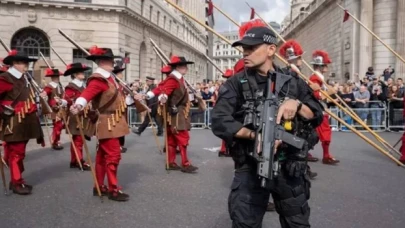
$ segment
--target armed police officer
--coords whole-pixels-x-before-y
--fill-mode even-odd
[[[243,46],[245,69],[232,77],[220,88],[218,100],[212,112],[212,130],[215,135],[224,140],[230,148],[231,154],[235,163],[235,172],[228,203],[230,216],[233,221],[233,228],[261,228],[270,193],[272,193],[282,228],[297,227],[310,227],[309,221],[310,211],[308,204],[310,184],[306,174],[308,147],[306,141],[307,136],[311,130],[322,122],[322,107],[313,96],[309,87],[304,81],[295,76],[289,75],[273,64],[277,41],[276,35],[266,27],[254,27],[249,29],[241,40],[233,44],[233,46]],[[277,108],[274,112],[267,112],[263,119],[269,123],[265,131],[258,132],[257,128],[260,116],[255,113],[263,114],[258,107],[264,103]],[[271,149],[276,149],[273,157],[260,162],[257,158],[257,154],[268,154],[271,150],[266,147],[261,147],[272,136]],[[273,134],[283,122],[293,123],[292,131]],[[263,179],[262,170],[267,167],[261,166],[271,159],[271,174],[268,179]],[[304,146],[290,146],[287,141],[292,144],[298,137],[305,142]],[[293,139],[286,140],[279,135],[293,135]],[[272,132],[267,131],[272,122],[275,126]],[[274,98],[271,103],[266,102],[269,97]],[[274,140],[280,138],[284,141]],[[262,109],[268,108],[262,105]],[[272,96],[267,96],[270,92]],[[258,141],[259,137],[263,141]],[[257,148],[266,148],[261,150]]]

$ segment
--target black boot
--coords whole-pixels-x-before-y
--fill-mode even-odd
[[[115,201],[124,202],[129,200],[129,195],[124,193],[119,190],[115,190],[113,191],[108,193],[108,198],[111,200]]]

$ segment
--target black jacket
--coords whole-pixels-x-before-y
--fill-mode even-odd
[[[247,77],[255,77],[256,71],[248,70],[238,73],[229,79],[220,87],[218,99],[211,113],[212,121],[211,129],[216,136],[226,141],[227,145],[231,145],[234,140],[234,135],[243,127],[244,115],[244,111],[242,106],[245,102],[243,95],[242,82],[245,82]],[[305,121],[309,121],[314,128],[321,124],[323,117],[323,110],[321,105],[313,95],[313,91],[309,87],[306,82],[301,79],[294,73],[291,76],[289,72],[276,67],[276,71],[272,73],[276,74],[276,88],[279,83],[282,85],[280,89],[279,98],[283,98],[287,96],[291,99],[298,99],[312,110],[314,114],[314,118]]]

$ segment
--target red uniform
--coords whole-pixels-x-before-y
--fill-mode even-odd
[[[323,152],[323,158],[330,158],[332,157],[329,152],[329,146],[331,142],[331,138],[332,132],[329,122],[329,115],[325,113],[324,112],[323,120],[320,126],[317,127],[316,130],[319,138],[322,144]],[[323,86],[323,82],[318,76],[314,74],[308,79],[312,82],[317,84],[321,87]],[[314,91],[314,96],[319,100],[321,100],[321,95],[320,91]]]
[[[48,96],[48,102],[51,108],[56,108],[54,112],[51,116],[52,116],[53,125],[52,138],[51,142],[54,149],[60,149],[60,137],[62,132],[63,126],[63,122],[61,118],[57,116],[56,112],[60,112],[58,108],[59,104],[58,104],[53,96],[57,95],[60,98],[62,98],[64,93],[63,88],[60,83],[50,82],[44,89],[44,90]],[[64,101],[64,105],[67,105],[66,101]]]
[[[11,106],[14,110],[14,115],[7,120],[3,119],[1,121],[1,126],[0,139],[3,140],[4,152],[4,160],[9,165],[10,169],[11,182],[13,190],[17,190],[17,194],[30,194],[27,192],[20,192],[24,187],[25,182],[21,174],[25,171],[23,161],[25,157],[27,143],[31,139],[41,140],[37,142],[43,143],[43,139],[41,133],[41,127],[38,118],[36,114],[37,110],[37,106],[32,103],[31,85],[27,86],[27,83],[24,77],[13,68],[12,68],[10,72],[6,72],[0,75],[0,94],[2,98],[0,102],[0,106]],[[14,75],[20,74],[19,78]]]
[[[121,151],[119,139],[122,135],[116,136],[118,137],[112,136],[107,138],[97,135],[100,132],[101,128],[106,128],[103,131],[113,135],[115,131],[121,132],[123,129],[114,129],[114,131],[107,131],[107,123],[101,123],[105,119],[101,119],[102,115],[100,115],[99,120],[102,126],[97,125],[98,129],[96,135],[99,140],[98,148],[96,158],[96,177],[100,186],[103,186],[105,177],[107,174],[109,192],[116,192],[119,190],[117,176],[118,165],[121,159]],[[87,83],[87,86],[75,103],[84,106],[89,102],[96,98],[102,96],[102,94],[111,90],[110,86],[114,86],[116,90],[120,88],[112,76],[102,69],[98,68],[95,73],[99,75],[98,77],[90,77]],[[125,132],[129,133],[128,126],[124,118],[122,118],[120,123],[116,122],[117,126],[126,126]],[[110,120],[107,121],[110,128]],[[93,103],[93,108],[97,104]],[[116,99],[121,98],[119,95]]]
[[[186,129],[178,129],[175,135],[172,130],[175,124],[171,124],[173,125],[167,127],[166,132],[167,130],[167,138],[169,147],[169,151],[168,155],[169,159],[169,164],[175,164],[176,154],[176,148],[179,147],[182,160],[182,166],[185,167],[191,165],[190,161],[188,160],[187,153],[186,149],[189,143],[190,136],[189,135],[189,131]],[[179,78],[180,73],[176,72],[178,80],[176,80],[176,76],[172,73],[154,89],[148,93],[148,95],[159,96],[164,93],[166,96],[171,97],[174,91],[180,89],[181,86],[184,87],[184,79],[182,76]]]
[[[71,143],[70,152],[71,150],[71,164],[79,162],[76,158],[75,152],[73,146],[74,145],[77,151],[78,158],[82,161],[83,161],[83,145],[84,143],[82,138],[80,134],[75,134],[74,132],[70,131],[72,135],[73,140]],[[67,102],[67,106],[69,110],[69,108],[80,95],[81,94],[80,87],[83,87],[78,85],[77,84],[77,88],[74,87],[69,84],[65,89],[64,98]],[[69,119],[68,122],[72,121],[76,123],[77,122],[73,119]]]

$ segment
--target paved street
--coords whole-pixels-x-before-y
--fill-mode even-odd
[[[200,167],[198,174],[193,175],[176,172],[167,173],[164,169],[164,156],[158,153],[153,137],[150,130],[140,137],[133,134],[127,136],[127,146],[130,150],[123,155],[119,172],[119,179],[124,191],[131,195],[131,200],[125,203],[113,202],[106,199],[101,203],[99,197],[92,197],[92,178],[90,172],[83,172],[68,169],[70,155],[67,147],[62,151],[53,151],[49,149],[35,149],[27,153],[25,179],[34,186],[34,194],[27,197],[14,195],[8,196],[0,195],[0,228],[66,228],[70,227],[93,228],[130,227],[155,228],[159,227],[174,228],[221,228],[232,227],[227,212],[227,198],[233,173],[233,163],[231,158],[218,158],[214,149],[220,145],[220,141],[208,130],[193,130],[189,155],[194,164]],[[319,163],[312,164],[312,169],[319,173],[317,180],[313,181],[311,197],[311,222],[313,228],[353,228],[376,227],[403,228],[405,223],[405,196],[404,192],[405,180],[405,170],[400,168],[384,157],[352,133],[333,133],[332,153],[342,162],[339,166],[333,167],[323,165]],[[279,227],[278,216],[273,212],[265,215],[264,227]],[[400,133],[380,133],[383,137],[393,144],[399,139]],[[317,147],[314,155],[321,156],[321,149]],[[94,141],[89,144],[91,152],[95,149]]]

